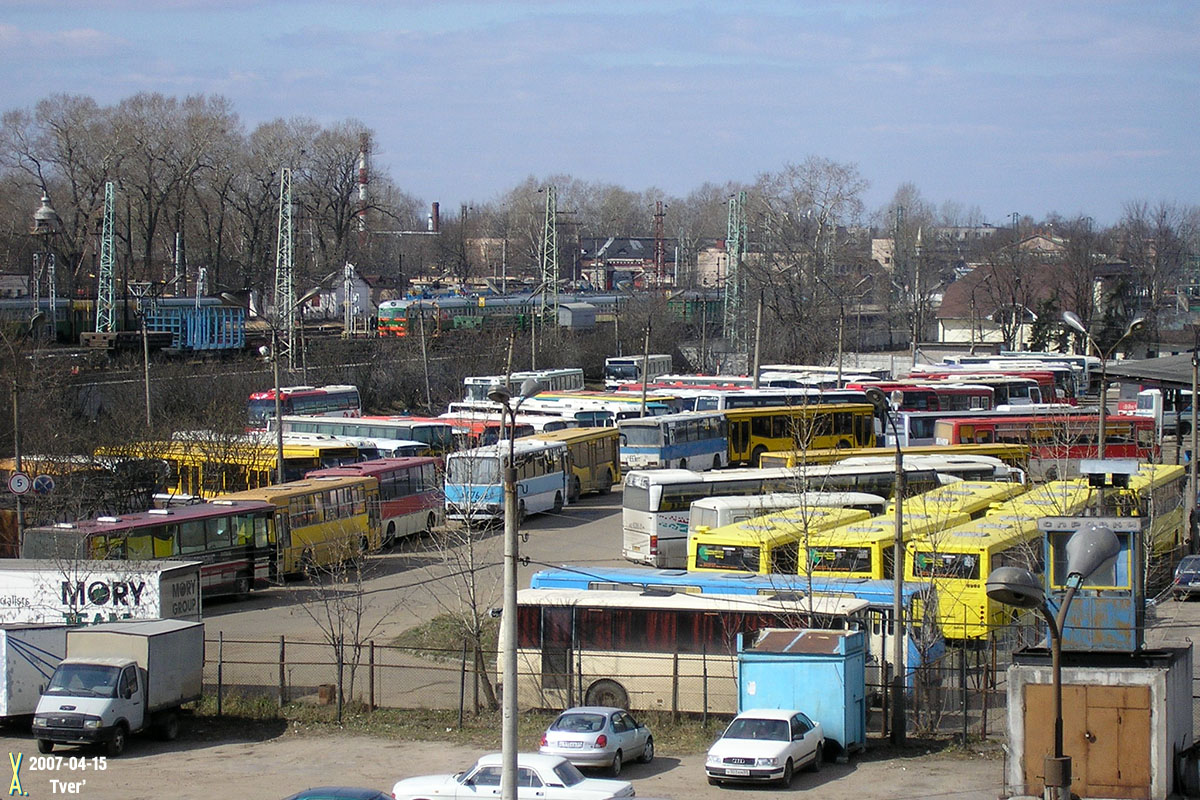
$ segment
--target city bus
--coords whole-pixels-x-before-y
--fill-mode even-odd
[[[343,562],[377,550],[383,545],[379,513],[379,492],[377,479],[358,476],[331,476],[306,479],[229,494],[219,499],[234,501],[264,501],[276,506],[275,531],[275,575],[280,576],[304,574],[311,575],[322,569],[330,569]]]
[[[508,421],[501,422],[499,414],[491,418],[477,414],[464,416],[443,415],[438,419],[451,425],[457,450],[493,445],[503,440],[507,440],[510,430],[516,439],[531,436],[536,432],[534,426],[526,422],[516,422],[510,425]]]
[[[687,469],[691,465],[695,470],[720,469],[728,459],[729,445],[725,416],[719,412],[685,412],[677,414],[620,420],[617,426],[620,436],[620,460],[623,469],[669,468]]]
[[[1027,472],[1029,463],[1029,446],[994,442],[993,444],[938,445],[903,446],[900,451],[904,457],[912,455],[957,455],[972,456],[981,455],[996,458],[1009,466]],[[760,466],[765,468],[792,467],[807,465],[837,463],[847,458],[872,457],[880,458],[895,457],[895,447],[875,447],[871,448],[833,449],[798,451],[783,451],[775,453],[764,453],[760,459]]]
[[[269,584],[272,569],[275,506],[267,502],[252,500],[219,500],[212,502],[33,527],[25,531],[21,548],[21,558],[51,559],[62,562],[80,559],[98,559],[135,561],[168,559],[200,562],[201,590],[204,599],[224,595],[244,596]]]
[[[905,517],[912,513],[946,514],[965,514],[973,520],[1010,501],[1017,501],[1029,488],[1024,484],[1011,481],[982,481],[960,480],[920,494],[904,498],[902,513]],[[895,501],[889,504],[886,514],[895,512]]]
[[[579,368],[554,369],[514,372],[509,375],[471,376],[464,378],[464,400],[486,401],[492,389],[498,386],[507,390],[515,396],[519,395],[521,385],[529,378],[535,379],[540,385],[540,392],[566,392],[583,390],[585,385],[583,370]]]
[[[873,389],[882,393],[888,399],[893,392],[900,392],[898,411],[932,411],[989,410],[993,407],[995,391],[989,387],[964,383],[928,383],[908,380],[888,382],[848,382],[844,388],[864,392],[868,389]]]
[[[661,376],[671,372],[673,361],[670,354],[651,354],[647,356],[622,356],[605,358],[604,375],[606,389],[612,390],[624,382],[637,382],[652,381]]]
[[[1074,414],[952,418],[938,421],[935,425],[936,444],[966,444],[1013,443],[1030,446],[1030,473],[1035,480],[1060,478],[1078,474],[1079,459],[1097,458],[1098,414]],[[1154,419],[1108,414],[1105,420],[1105,458],[1116,459],[1158,460],[1159,454]]]
[[[861,492],[830,492],[812,491],[801,492],[771,493],[753,496],[724,496],[701,498],[692,503],[688,531],[689,538],[701,525],[713,529],[761,516],[776,511],[805,506],[831,507],[860,509],[872,516],[884,513],[888,501],[878,495]]]
[[[627,474],[624,485],[622,518],[623,532],[622,556],[626,559],[659,567],[686,568],[687,538],[692,503],[700,498],[738,496],[759,496],[773,492],[829,491],[864,492],[890,498],[894,491],[895,469],[891,463],[860,466],[825,465],[802,469],[740,469],[703,472],[676,469],[635,471]],[[915,494],[938,486],[947,480],[931,468],[918,466],[910,459],[904,466],[906,492]]]
[[[757,466],[762,453],[782,450],[868,447],[875,445],[875,409],[871,404],[822,404],[797,406],[735,409],[724,412],[728,425],[728,464]]]
[[[817,573],[799,575],[699,572],[676,570],[657,570],[633,567],[589,566],[561,566],[537,571],[531,577],[530,587],[534,589],[569,589],[651,594],[660,593],[773,596],[796,597],[808,595],[855,598],[867,602],[870,621],[868,654],[876,675],[883,674],[879,666],[890,661],[895,582],[836,576],[831,578]],[[904,620],[906,683],[911,689],[917,669],[939,659],[944,651],[944,643],[932,618],[936,605],[931,586],[927,583],[907,582],[901,588],[901,604]]]
[[[566,446],[570,476],[567,499],[569,503],[576,502],[583,493],[595,492],[604,495],[609,494],[614,484],[620,482],[622,476],[619,449],[619,432],[613,427],[581,427],[536,433],[532,438],[540,441],[551,442],[560,442]]]
[[[800,573],[801,568],[800,551],[806,538],[825,530],[869,519],[869,513],[858,509],[800,506],[775,512],[717,528],[699,526],[689,535],[687,570],[692,571],[712,571],[791,575]]]
[[[328,385],[319,387],[307,386],[280,387],[280,411],[282,415],[304,415],[346,417],[359,417],[362,412],[360,395],[355,385]],[[269,422],[275,418],[276,412],[275,389],[253,393],[249,396],[248,409],[248,427],[252,430],[263,430],[269,428]]]
[[[1011,373],[999,370],[989,370],[984,372],[930,368],[923,372],[918,367],[910,377],[928,382],[944,381],[957,383],[967,381],[974,385],[986,386],[993,390],[993,407],[1005,405],[1033,405],[1057,402],[1052,378],[1044,373],[1036,378],[1021,372]]]
[[[444,509],[439,472],[440,460],[432,457],[411,457],[407,458],[385,458],[311,472],[306,479],[335,476],[359,476],[374,479],[378,487],[379,518],[383,533],[382,545],[391,545],[398,538],[431,531],[443,521]]]
[[[447,458],[445,486],[446,517],[451,520],[482,524],[492,524],[504,520],[503,477],[509,462],[509,451],[511,446],[516,467],[517,519],[519,525],[528,514],[550,511],[560,512],[568,498],[568,460],[566,444],[532,439],[518,439],[453,453]]]
[[[452,426],[444,420],[404,416],[364,416],[357,418],[329,418],[284,416],[283,427],[285,432],[319,433],[339,436],[418,441],[426,444],[426,451],[418,455],[441,456],[455,449]]]
[[[734,714],[738,708],[737,656],[740,636],[749,643],[757,632],[780,628],[865,629],[869,627],[868,602],[849,597],[783,597],[650,592],[646,594],[568,589],[526,589],[518,592],[517,698],[522,707],[559,709],[575,705],[611,705],[634,711],[651,710]]]
[[[620,420],[672,413],[675,397],[648,395],[643,403],[640,393],[619,392],[576,391],[572,392],[543,392],[528,400],[522,406],[522,410],[540,413],[556,413],[565,417],[574,417],[580,424],[589,426],[614,425]],[[591,421],[580,415],[586,412],[592,413]]]
[[[801,562],[800,573],[810,572],[828,577],[859,578],[891,580],[894,576],[895,517],[885,514],[879,517],[852,523],[818,532],[807,540],[807,562]],[[904,514],[902,536],[903,541],[941,531],[969,521],[969,516],[961,513],[925,512],[913,512]]]

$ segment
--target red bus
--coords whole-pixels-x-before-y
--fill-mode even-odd
[[[985,411],[993,409],[995,391],[986,385],[978,384],[913,380],[889,382],[864,382],[848,383],[845,388],[849,390],[865,391],[868,387],[878,389],[888,398],[893,391],[901,391],[902,397],[899,411],[949,411],[972,410]]]
[[[1068,413],[1031,416],[959,417],[940,419],[934,423],[935,444],[1017,444],[1030,446],[1030,475],[1036,480],[1051,480],[1072,477],[1078,474],[1079,459],[1098,458],[1099,415],[1095,414]],[[1105,458],[1157,461],[1159,456],[1154,419],[1111,415],[1105,417]]]
[[[508,424],[501,424],[499,412],[493,418],[482,414],[475,416],[443,416],[436,419],[441,422],[449,423],[452,427],[458,449],[468,449],[495,444],[502,439],[507,439]],[[533,435],[536,431],[532,424],[518,422],[515,426],[515,438]]]
[[[284,387],[280,388],[280,408],[283,415],[305,415],[347,417],[359,417],[362,413],[360,396],[357,387],[352,385],[328,385],[320,387],[306,386]],[[249,429],[267,429],[276,412],[275,403],[275,390],[252,393],[249,398],[248,409]]]
[[[1032,403],[1065,403],[1076,404],[1076,398],[1065,389],[1058,384],[1055,373],[1050,371],[1022,369],[1004,369],[980,367],[973,371],[969,369],[959,369],[939,370],[936,365],[923,370],[919,367],[911,376],[915,380],[949,381],[988,385],[996,389],[996,405]],[[1032,380],[1038,389],[1038,396],[1026,401],[1020,393],[1007,401],[1001,400],[1000,395],[1003,391],[999,381],[1004,378]]]
[[[371,477],[377,481],[379,489],[378,498],[384,546],[389,545],[398,538],[429,531],[441,524],[444,517],[444,506],[439,475],[442,460],[430,457],[411,457],[407,458],[385,458],[313,471],[307,474],[306,478],[337,476]]]

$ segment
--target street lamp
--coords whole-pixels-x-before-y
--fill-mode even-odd
[[[1120,543],[1115,533],[1109,528],[1092,523],[1075,532],[1066,543],[1067,562],[1066,590],[1056,616],[1052,613],[1042,583],[1028,570],[1020,567],[1008,566],[996,568],[988,577],[985,588],[988,597],[1001,603],[1019,608],[1036,609],[1046,621],[1051,637],[1054,726],[1054,751],[1044,760],[1044,800],[1070,800],[1071,758],[1063,753],[1063,737],[1061,655],[1063,630],[1069,607],[1077,591],[1088,578],[1119,553]]]
[[[1142,315],[1135,318],[1129,322],[1123,333],[1112,345],[1107,352],[1102,351],[1083,324],[1078,315],[1070,311],[1063,311],[1062,316],[1063,322],[1071,328],[1082,334],[1101,362],[1101,370],[1097,457],[1103,460],[1105,456],[1106,422],[1107,412],[1106,400],[1107,394],[1106,364],[1108,359],[1121,343],[1135,331],[1143,326],[1145,319]]]
[[[19,365],[17,361],[17,354],[12,342],[6,339],[13,361],[12,393],[14,464],[14,472],[18,473],[22,472],[21,430]],[[23,535],[24,527],[24,508],[21,494],[15,494],[15,508],[16,542],[20,543]],[[37,311],[30,317],[26,333],[32,339],[34,332],[45,316],[43,312]]]
[[[890,394],[888,418],[891,422],[895,447],[895,483],[894,498],[895,510],[893,546],[893,658],[894,666],[891,740],[894,745],[904,744],[906,736],[906,679],[904,638],[902,634],[903,616],[904,553],[903,530],[903,511],[904,487],[903,452],[898,431],[897,421],[904,394],[899,390],[895,390]]]
[[[515,416],[523,402],[541,391],[542,385],[534,378],[528,378],[522,384],[515,405],[509,388],[497,384],[490,387],[487,397],[502,406],[502,428],[506,412],[509,420],[509,452],[503,475],[504,507],[504,546],[502,615],[500,639],[503,644],[502,683],[502,760],[501,793],[502,800],[517,800],[517,603],[517,567],[518,547],[515,451]]]

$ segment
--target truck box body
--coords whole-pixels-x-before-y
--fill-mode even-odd
[[[175,618],[198,621],[201,615],[200,562],[164,560],[143,561],[4,559],[0,561],[0,623],[71,624],[90,624],[127,619]]]
[[[65,654],[67,625],[56,625],[0,624],[0,690],[0,719],[34,714],[42,689]]]
[[[200,698],[204,658],[204,627],[202,623],[170,619],[107,623],[67,631],[66,650],[68,660],[88,661],[102,659],[128,659],[136,662],[144,673],[147,687],[147,711],[152,712],[176,706]]]

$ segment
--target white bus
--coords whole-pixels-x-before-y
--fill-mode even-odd
[[[283,416],[283,428],[285,432],[317,433],[338,436],[415,441],[425,445],[425,451],[419,455],[442,455],[454,449],[453,427],[444,421],[402,416],[368,416],[353,418],[314,417],[300,416]]]
[[[647,356],[626,356],[606,358],[604,370],[605,388],[612,390],[622,383],[636,383],[651,382],[662,375],[669,374],[672,368],[672,357],[668,354],[651,354]]]
[[[465,400],[487,400],[491,387],[498,385],[511,391],[514,395],[518,393],[523,382],[531,377],[539,382],[542,392],[573,391],[582,390],[584,386],[583,370],[579,368],[553,369],[515,372],[510,375],[470,376],[464,378]]]
[[[686,413],[620,420],[617,426],[620,433],[620,456],[622,469],[674,468],[703,470],[720,468],[728,463],[729,453],[727,423],[723,413],[684,412]]]
[[[623,493],[623,537],[622,554],[625,559],[658,567],[686,569],[687,541],[692,503],[702,498],[741,496],[758,496],[769,493],[809,491],[858,491],[889,498],[894,494],[895,463],[885,465],[853,466],[819,465],[801,469],[784,468],[758,469],[749,468],[704,472],[677,469],[634,471],[626,476]],[[937,487],[954,478],[945,478],[929,467],[919,466],[906,458],[905,473],[908,495],[917,494]]]
[[[879,495],[861,492],[812,492],[772,493],[754,496],[710,497],[697,500],[691,504],[688,532],[689,537],[701,526],[714,529],[764,515],[774,511],[791,509],[803,506],[818,507],[848,508],[866,510],[873,516],[883,514],[887,506],[887,500]]]
[[[520,522],[529,514],[552,510],[560,511],[568,499],[568,463],[566,446],[562,443],[528,439],[518,439],[449,454],[446,462],[445,497],[447,519],[487,524],[502,520],[504,515],[503,474],[508,464],[510,443],[513,449],[517,472],[517,517]]]
[[[750,644],[759,633],[773,629],[812,628],[868,631],[868,601],[856,598],[785,594],[774,596],[612,591],[581,589],[526,589],[518,592],[517,701],[524,708],[559,709],[576,705],[615,706],[632,710],[732,713],[738,710],[737,660],[739,634]]]

